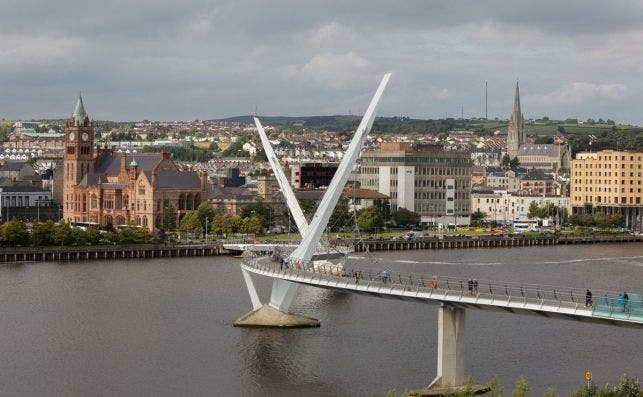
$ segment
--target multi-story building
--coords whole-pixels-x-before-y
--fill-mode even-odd
[[[25,221],[34,221],[51,219],[58,220],[59,212],[58,206],[54,206],[52,202],[52,192],[41,187],[37,186],[22,184],[16,184],[11,186],[0,186],[0,221],[6,221],[14,218]]]
[[[63,205],[63,217],[66,222],[90,223],[102,226],[111,225],[116,226],[132,224],[147,228],[153,232],[162,229],[163,217],[166,210],[172,206],[177,212],[178,221],[187,213],[196,209],[202,201],[206,199],[207,172],[180,171],[167,152],[159,153],[115,153],[113,148],[97,150],[94,146],[94,124],[87,115],[81,98],[79,97],[73,115],[66,123],[65,134]]]
[[[519,221],[528,220],[529,207],[534,202],[541,207],[550,203],[563,208],[569,209],[570,201],[568,197],[556,196],[530,195],[523,195],[512,193],[505,191],[489,191],[471,192],[471,213],[479,211],[485,214],[485,220],[494,222],[500,224],[510,224],[514,221]],[[557,214],[551,214],[553,219]]]
[[[511,193],[516,192],[520,190],[520,186],[521,180],[520,176],[517,176],[515,171],[511,170],[500,170],[496,171],[492,171],[487,173],[486,178],[486,186],[497,189],[505,190]]]
[[[324,162],[304,162],[302,163],[290,165],[291,171],[291,183],[294,188],[299,189],[305,188],[308,189],[316,189],[322,187],[327,187],[330,183],[338,167],[338,163]]]
[[[610,214],[617,213],[623,215],[627,227],[632,229],[641,230],[643,221],[643,185],[643,152],[619,151],[606,150],[593,153],[576,153],[576,159],[572,160],[571,179],[571,205],[573,214],[590,214],[596,212],[601,212]]]
[[[468,152],[445,151],[435,147],[425,148],[408,143],[382,143],[379,150],[367,151],[362,153],[358,179],[362,188],[375,190],[389,197],[392,212],[399,208],[405,208],[420,214],[424,223],[439,225],[458,224],[468,224],[470,220],[470,198],[472,161]]]

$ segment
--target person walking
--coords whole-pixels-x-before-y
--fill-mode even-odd
[[[623,296],[623,311],[626,312],[628,308],[628,305],[629,297],[627,293],[627,292],[624,291]]]
[[[473,288],[474,294],[478,295],[478,283],[477,279],[474,279],[473,282]]]
[[[586,295],[585,307],[592,307],[592,294],[590,290],[588,289],[587,288]]]
[[[468,290],[470,295],[473,295],[473,280],[471,279],[469,279],[467,285],[468,283]]]

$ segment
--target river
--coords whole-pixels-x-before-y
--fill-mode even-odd
[[[236,258],[229,257],[187,258],[66,263],[29,263],[0,265],[0,396],[23,396],[385,396],[389,389],[403,390],[428,384],[436,372],[437,307],[305,287],[300,288],[293,311],[321,319],[321,328],[291,330],[234,328],[231,322],[252,308]],[[520,374],[524,374],[536,396],[552,385],[563,395],[584,383],[583,372],[591,370],[598,385],[617,381],[623,373],[643,378],[643,331],[546,318],[469,310],[467,314],[466,345],[466,373],[483,383],[496,376],[509,394]],[[350,262],[362,268],[386,268],[392,271],[434,274],[607,290],[643,292],[643,244],[625,244],[481,249],[407,251],[391,253],[354,254]],[[260,294],[269,295],[270,281],[255,277]]]

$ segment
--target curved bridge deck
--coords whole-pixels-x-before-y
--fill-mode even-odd
[[[459,308],[499,311],[520,314],[527,314],[628,327],[643,328],[643,295],[631,293],[626,303],[616,294],[604,291],[593,291],[592,306],[585,306],[585,290],[547,286],[527,285],[480,281],[477,288],[469,289],[468,280],[439,276],[430,276],[415,274],[388,274],[370,269],[354,269],[348,274],[333,274],[327,272],[301,268],[297,269],[273,262],[267,257],[247,258],[241,265],[243,269],[256,274],[322,288],[335,289],[387,298],[417,301],[436,304],[444,303]]]

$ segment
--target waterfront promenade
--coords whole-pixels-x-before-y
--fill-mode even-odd
[[[233,254],[237,255],[256,242],[250,238],[239,240],[221,240],[208,243],[166,245],[158,244],[149,245],[113,246],[108,245],[96,246],[22,247],[0,249],[0,262],[60,261],[132,259],[137,258],[160,258],[206,256],[215,256]],[[413,240],[387,239],[341,239],[341,245],[352,244],[356,252],[373,251],[391,251],[437,249],[490,248],[499,248],[577,244],[635,243],[643,241],[643,236],[626,235],[603,235],[576,237],[547,236],[543,237],[526,237],[518,235],[498,236],[451,236],[429,237]],[[296,244],[296,241],[261,241],[268,250],[272,245]]]

